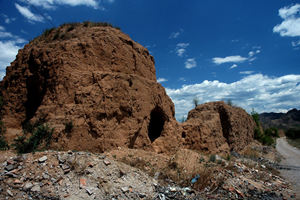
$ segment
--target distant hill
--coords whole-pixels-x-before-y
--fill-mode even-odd
[[[259,115],[263,128],[267,128],[274,127],[282,129],[295,128],[300,128],[300,110],[294,109],[293,109],[285,113],[273,113],[275,112],[267,113],[263,113]]]

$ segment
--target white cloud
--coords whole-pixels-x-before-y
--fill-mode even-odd
[[[247,54],[251,57],[256,54],[255,53],[254,51],[253,51],[251,51]]]
[[[17,54],[19,49],[23,47],[22,46],[14,41],[0,41],[0,50],[1,54],[0,55],[0,71],[2,75],[5,70],[7,66],[11,65],[10,64],[15,58]],[[2,79],[1,77],[0,81]]]
[[[217,64],[220,65],[218,64],[229,63],[240,63],[245,61],[249,58],[243,57],[239,56],[241,55],[236,55],[234,56],[228,56],[223,58],[219,57],[216,57],[212,59],[213,63]]]
[[[283,20],[281,24],[277,24],[273,29],[274,34],[275,33],[279,33],[282,36],[289,36],[291,37],[300,36],[300,14],[299,16],[300,10],[300,4],[296,4],[292,6],[287,6],[279,9],[279,15]]]
[[[0,41],[0,79],[1,81],[4,75],[5,75],[5,71],[6,67],[10,65],[10,62],[12,62],[17,54],[19,49],[22,48],[23,45],[26,41],[23,39],[8,32],[6,32],[4,27],[2,26],[0,26],[0,38],[6,39],[2,41]]]
[[[292,41],[291,43],[293,47],[299,47],[300,45],[300,40],[298,41]]]
[[[169,35],[169,39],[174,39],[179,37],[180,33],[181,32],[172,32],[170,36]]]
[[[112,3],[115,1],[113,0],[102,0],[104,1],[98,0],[21,0],[25,3],[28,3],[35,6],[41,7],[45,9],[55,9],[57,5],[61,5],[76,6],[84,6],[91,7],[95,9],[98,9],[101,2],[104,3]]]
[[[12,34],[8,32],[0,31],[0,38],[14,37],[13,36]]]
[[[16,20],[16,18],[9,18],[7,15],[3,14],[2,13],[2,17],[3,17],[6,24],[10,24],[12,22]]]
[[[180,30],[176,32],[172,32],[169,37],[169,39],[175,39],[179,37],[183,32],[185,30],[181,29]]]
[[[190,69],[196,67],[197,66],[197,62],[196,62],[195,58],[190,58],[186,60],[185,63],[185,67],[186,69]]]
[[[186,49],[189,45],[189,43],[178,43],[176,46],[175,53],[176,51],[176,54],[180,57],[182,57],[186,51]]]
[[[241,71],[238,73],[242,74],[247,75],[253,74],[255,72],[253,71]]]
[[[213,81],[206,80],[199,84],[185,85],[178,89],[173,89],[167,88],[166,91],[173,101],[176,109],[176,118],[178,119],[188,113],[193,107],[193,98],[198,98],[200,103],[210,102],[211,101],[226,100],[230,99],[234,104],[243,108],[250,112],[253,108],[258,112],[277,112],[286,111],[293,108],[300,108],[300,75],[289,75],[278,77],[271,77],[260,74],[254,74],[245,77],[238,81],[231,83],[225,83],[217,80]]]
[[[158,78],[157,81],[158,82],[160,83],[168,81],[167,79],[163,78]]]
[[[237,66],[237,64],[233,64],[230,68],[231,69],[238,67]]]
[[[20,4],[15,3],[15,6],[20,13],[32,23],[37,22],[43,22],[44,20],[44,18],[42,16],[32,13],[29,8],[18,5]]]

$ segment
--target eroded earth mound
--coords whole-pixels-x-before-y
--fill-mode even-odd
[[[86,23],[84,24],[68,24],[47,31],[41,36],[32,41],[19,51],[15,61],[8,67],[6,76],[1,83],[1,90],[5,104],[2,110],[3,121],[7,129],[6,137],[11,143],[16,136],[22,133],[22,126],[29,121],[34,122],[41,119],[55,129],[52,143],[56,149],[70,149],[85,150],[101,152],[119,146],[123,146],[139,148],[152,148],[151,144],[160,136],[167,137],[170,132],[164,130],[170,121],[175,121],[174,114],[174,104],[166,94],[165,90],[156,80],[154,60],[146,48],[135,42],[127,35],[115,28],[101,24]],[[71,133],[65,133],[65,124],[71,122],[74,126]]]
[[[222,101],[218,102],[212,102],[199,105],[194,109],[189,112],[187,120],[183,125],[183,131],[182,133],[185,138],[184,144],[187,148],[192,149],[204,151],[208,151],[214,153],[219,151],[223,151],[225,152],[231,150],[240,151],[253,140],[253,136],[254,132],[255,124],[251,116],[242,109],[238,107],[232,106],[226,104]]]

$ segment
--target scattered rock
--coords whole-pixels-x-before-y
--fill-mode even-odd
[[[29,182],[25,183],[25,184],[23,188],[24,190],[28,190],[32,188],[33,186],[33,184]]]
[[[11,191],[7,189],[8,190],[6,190],[9,196],[13,197],[14,195]]]
[[[86,188],[86,192],[90,195],[91,195],[94,193],[90,190],[92,189]]]
[[[104,160],[103,163],[107,166],[111,164],[112,163],[108,160]]]
[[[6,166],[5,169],[5,170],[10,171],[11,171],[16,168],[16,166],[12,164],[10,164]]]
[[[40,192],[41,190],[40,185],[34,185],[31,189],[32,192]]]
[[[39,160],[39,163],[43,163],[44,162],[48,159],[47,156],[41,156],[43,157],[39,158],[38,162]]]
[[[81,190],[82,188],[86,187],[86,183],[87,185],[86,180],[87,179],[81,178],[79,180],[79,186]]]
[[[122,192],[125,193],[129,191],[129,188],[127,187],[121,187]]]

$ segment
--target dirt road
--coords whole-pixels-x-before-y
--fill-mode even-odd
[[[300,196],[300,150],[293,146],[289,145],[285,138],[281,138],[277,139],[276,149],[284,158],[281,162],[280,164],[287,167],[284,170],[280,170],[281,175],[291,182],[293,184],[294,190],[297,194],[298,199]]]

